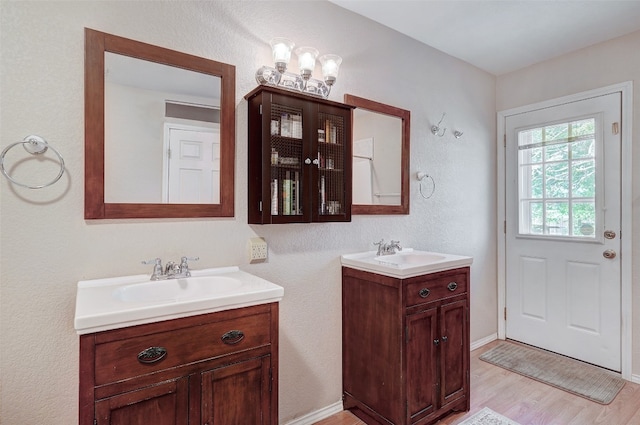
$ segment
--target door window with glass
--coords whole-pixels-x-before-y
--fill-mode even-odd
[[[583,238],[594,238],[596,234],[598,203],[596,177],[596,152],[600,150],[596,145],[596,117],[590,117],[521,130],[517,134],[518,142],[519,215],[519,235],[542,235]]]

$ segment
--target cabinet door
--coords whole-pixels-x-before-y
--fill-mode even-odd
[[[270,425],[270,356],[263,357],[233,364],[202,373],[201,418],[201,425]]]
[[[315,118],[317,131],[313,136],[317,147],[317,167],[313,167],[314,194],[312,211],[313,221],[350,221],[351,191],[351,140],[350,111],[325,105],[319,105]]]
[[[287,222],[309,222],[311,217],[311,203],[309,191],[309,171],[314,159],[309,138],[309,128],[308,105],[299,100],[273,94],[270,101],[263,109],[267,113],[264,118],[269,120],[269,132],[265,135],[268,152],[263,153],[270,170],[270,183],[269,201],[266,207],[270,211],[272,223]]]
[[[188,378],[185,377],[174,381],[168,382],[117,395],[109,398],[96,401],[95,405],[96,425],[129,425],[138,424],[171,425],[188,425]]]
[[[437,387],[438,378],[437,371],[437,351],[440,344],[437,323],[437,309],[434,308],[407,316],[406,338],[407,344],[406,354],[407,358],[407,369],[406,373],[407,381],[408,413],[408,423],[412,423],[434,412],[437,407],[438,396]]]
[[[440,322],[441,376],[441,396],[440,405],[444,406],[461,398],[467,393],[468,378],[467,374],[469,358],[469,350],[467,338],[467,300],[463,300],[445,304],[440,307]]]

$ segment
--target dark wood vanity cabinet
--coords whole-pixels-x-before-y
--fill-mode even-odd
[[[278,424],[278,343],[278,303],[267,304],[89,334],[80,336],[80,425],[125,425],[149,423],[156,425],[244,425],[248,424],[273,425]]]
[[[351,221],[351,144],[352,140],[351,111],[353,107],[339,103],[266,86],[260,86],[245,96],[248,102],[248,220],[250,224],[262,224]]]
[[[469,388],[469,268],[465,267],[404,279],[399,279],[345,267],[342,270],[343,318],[343,400],[345,409],[350,410],[368,424],[422,425],[431,424],[453,411],[466,411],[470,409]]]

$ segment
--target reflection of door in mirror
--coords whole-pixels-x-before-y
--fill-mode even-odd
[[[220,167],[220,148],[219,133],[218,129],[195,128],[180,128],[173,124],[166,124],[165,139],[165,163],[163,167],[163,202],[178,203],[219,203]]]
[[[345,94],[344,102],[357,108],[353,110],[353,127],[352,214],[409,214],[409,157],[410,141],[409,137],[410,121],[410,111],[352,95]]]
[[[219,159],[213,156],[213,141],[197,141],[192,137],[172,151],[162,141],[168,137],[166,126],[188,126],[200,128],[202,132],[208,131],[209,140],[218,133],[216,149],[219,153],[219,137],[220,77],[105,52],[105,203],[174,203],[217,204],[220,198],[219,173]],[[217,176],[212,174],[216,158],[218,162]],[[173,183],[173,191],[167,185],[171,176]],[[184,162],[190,160],[191,168]],[[194,162],[194,155],[201,158]],[[172,166],[177,173],[171,173]]]

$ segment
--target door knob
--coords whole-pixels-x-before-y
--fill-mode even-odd
[[[614,239],[616,236],[616,232],[611,230],[606,230],[604,233],[604,237],[607,239]]]
[[[616,257],[616,253],[614,250],[608,249],[603,252],[603,256],[608,259],[612,259]]]

